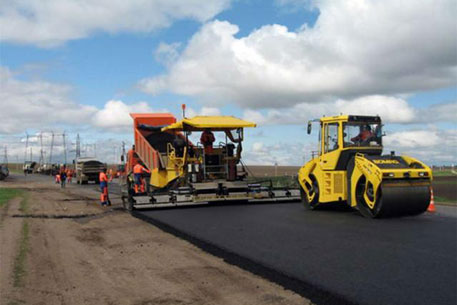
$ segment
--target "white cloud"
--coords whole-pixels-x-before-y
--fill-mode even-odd
[[[423,1],[419,4],[413,0],[399,2],[395,0],[377,1],[362,0],[356,1],[339,1],[323,0],[314,2],[321,13],[314,27],[303,26],[299,31],[293,32],[280,25],[266,25],[241,38],[235,38],[238,27],[228,22],[216,21],[207,23],[192,38],[177,60],[170,66],[167,74],[140,81],[140,85],[145,92],[156,94],[166,89],[175,93],[197,97],[206,105],[229,103],[252,109],[285,107],[302,103],[325,102],[336,98],[351,99],[359,96],[379,94],[386,95],[413,92],[454,85],[457,74],[456,44],[457,30],[454,13],[457,9],[457,3],[451,0]]]
[[[187,107],[186,110],[186,117],[191,118],[197,116],[218,116],[222,114],[218,108],[210,107],[203,107],[198,111],[190,107]]]
[[[171,65],[174,62],[178,59],[179,55],[179,54],[178,50],[181,45],[180,43],[173,43],[169,44],[162,42],[161,42],[155,51],[155,59],[159,62],[167,66]]]
[[[404,100],[399,98],[394,97],[375,95],[377,96],[367,96],[350,100],[346,100],[340,99],[334,102],[308,103],[301,103],[286,109],[270,109],[264,114],[259,111],[249,109],[244,112],[243,117],[258,123],[270,125],[291,124],[302,124],[311,119],[315,119],[324,116],[330,116],[342,114],[363,115],[380,115],[383,121],[391,123],[411,123],[418,119],[416,114],[416,110]]]
[[[167,112],[167,109],[153,109],[145,102],[139,102],[131,104],[127,104],[119,100],[108,100],[101,110],[96,107],[79,104],[73,101],[70,97],[72,89],[70,86],[43,81],[30,81],[20,80],[19,75],[7,68],[0,66],[0,107],[1,111],[0,128],[0,134],[12,134],[24,132],[28,129],[45,130],[68,128],[77,128],[82,129],[90,127],[94,127],[101,131],[130,131],[132,127],[132,120],[128,113],[135,112]],[[203,107],[201,112],[212,113],[219,109]],[[30,142],[37,141],[37,137],[31,137]]]
[[[396,155],[408,155],[416,158],[428,164],[455,164],[457,160],[457,130],[444,130],[435,128],[432,126],[425,130],[411,130],[388,133],[386,137],[383,138],[384,152],[387,153],[392,150],[396,151]]]
[[[221,115],[221,113],[219,108],[209,107],[202,107],[200,111],[200,115],[205,116],[217,116]]]
[[[25,81],[17,79],[13,72],[7,68],[0,66],[0,106],[1,110],[0,129],[0,133],[11,134],[24,131],[27,128],[45,128],[49,125],[53,124],[80,125],[87,123],[92,115],[96,112],[97,108],[90,106],[77,104],[70,99],[71,87],[64,85],[41,81]]]
[[[452,103],[441,103],[432,105],[427,108],[418,110],[417,115],[419,120],[425,122],[446,122],[457,123],[457,102]]]
[[[0,8],[0,16],[1,40],[7,42],[37,45],[43,47],[51,47],[60,45],[69,40],[84,38],[98,32],[106,32],[112,34],[123,32],[145,33],[169,26],[175,19],[190,19],[202,22],[208,20],[229,6],[229,0],[217,0],[213,1],[191,0],[182,1],[176,0],[140,0],[120,1],[92,0],[88,1],[70,0],[63,1],[57,0],[24,0],[22,1],[2,1]]]
[[[121,131],[130,130],[132,127],[132,119],[129,114],[137,112],[142,113],[148,113],[167,112],[166,109],[155,110],[150,107],[146,102],[140,102],[128,105],[123,102],[119,100],[110,100],[105,104],[103,109],[97,111],[94,115],[92,119],[92,124],[96,127],[104,128],[106,130],[113,131],[117,130]]]
[[[438,136],[438,132],[435,130],[414,130],[412,131],[403,131],[395,132],[384,137],[384,145],[405,148],[409,149],[416,148],[433,147],[441,143],[442,138]]]
[[[266,144],[262,142],[254,142],[251,146],[247,145],[243,151],[243,159],[245,164],[252,165],[275,165],[276,162],[279,165],[302,165],[305,159],[309,161],[310,152],[315,148],[313,144],[307,143],[284,141],[281,140],[274,144]]]

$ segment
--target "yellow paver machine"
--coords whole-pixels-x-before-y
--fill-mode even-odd
[[[308,122],[308,134],[311,133],[312,122],[320,123],[319,144],[318,150],[311,160],[300,169],[298,177],[301,188],[301,198],[307,208],[312,209],[330,203],[340,202],[358,210],[366,217],[391,217],[420,214],[426,211],[430,201],[430,189],[432,178],[432,171],[427,165],[411,157],[405,156],[396,156],[394,151],[387,155],[382,155],[383,148],[382,141],[383,136],[381,118],[377,116],[343,115],[324,118]]]
[[[299,188],[292,189],[287,187],[275,188],[272,183],[268,184],[253,181],[247,182],[248,171],[242,160],[241,154],[244,137],[244,128],[256,127],[256,124],[230,116],[198,116],[191,118],[185,118],[178,122],[172,114],[164,113],[160,114],[148,113],[137,114],[132,113],[135,145],[133,149],[129,151],[125,174],[120,180],[121,188],[121,195],[126,209],[178,206],[229,201],[263,202],[268,201],[288,201],[299,200]],[[151,172],[144,177],[145,185],[141,191],[135,191],[133,169],[138,162]],[[197,139],[197,143],[192,143],[191,139]],[[215,142],[216,138],[222,141]]]

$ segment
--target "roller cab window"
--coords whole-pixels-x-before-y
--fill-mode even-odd
[[[329,123],[331,124],[326,124],[325,132],[324,153],[327,153],[338,149],[338,123]]]
[[[348,123],[344,123],[343,127],[344,147],[378,147],[382,145],[382,135],[381,124],[377,123],[363,122],[352,122]]]

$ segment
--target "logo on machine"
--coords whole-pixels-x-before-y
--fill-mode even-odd
[[[372,161],[376,164],[399,164],[399,161],[395,160],[384,160],[380,159],[382,160],[374,160]]]

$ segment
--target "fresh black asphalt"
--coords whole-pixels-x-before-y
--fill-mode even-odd
[[[374,220],[363,218],[354,212],[342,211],[307,211],[298,203],[279,204],[211,206],[162,210],[136,211],[134,215],[188,240],[208,251],[244,268],[268,278],[309,298],[317,304],[346,304],[399,305],[403,304],[420,305],[457,305],[457,227],[456,218],[447,216],[426,214],[414,217]]]

